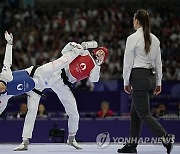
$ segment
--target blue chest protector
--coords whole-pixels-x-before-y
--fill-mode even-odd
[[[7,83],[7,94],[9,95],[13,95],[15,96],[23,94],[30,91],[34,89],[35,86],[35,82],[34,81],[28,74],[25,70],[19,70],[17,71],[13,71],[13,79],[12,81]]]

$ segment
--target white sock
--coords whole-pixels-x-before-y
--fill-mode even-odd
[[[71,133],[73,132],[69,132],[69,136],[75,136],[76,134],[76,132]]]
[[[24,138],[23,136],[23,141],[29,140],[27,139],[29,138]]]

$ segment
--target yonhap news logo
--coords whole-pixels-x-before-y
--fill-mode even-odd
[[[133,138],[129,137],[113,137],[112,135],[110,139],[110,134],[107,132],[103,132],[105,133],[100,133],[96,138],[96,142],[99,148],[104,148],[110,145],[110,142],[114,144],[135,144],[133,143],[140,144],[144,144],[148,143],[155,144],[170,143],[168,142],[174,143],[175,141],[175,137],[173,134],[172,138],[158,137],[142,137],[138,138],[138,137]]]
[[[110,134],[107,132],[106,132],[99,134],[96,138],[96,142],[99,147],[99,148],[103,148],[107,147],[110,143]]]

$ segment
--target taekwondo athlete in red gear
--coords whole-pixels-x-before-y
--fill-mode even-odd
[[[34,74],[33,79],[35,83],[35,89],[41,91],[46,88],[51,88],[57,95],[61,102],[65,108],[65,110],[69,117],[68,122],[68,130],[69,134],[67,143],[77,149],[82,149],[80,145],[76,142],[75,137],[78,129],[79,121],[79,114],[77,108],[76,101],[73,94],[70,89],[69,83],[74,83],[78,81],[88,77],[91,82],[97,82],[99,79],[100,70],[100,66],[106,59],[108,55],[108,50],[104,47],[97,47],[97,42],[94,41],[94,43],[90,42],[83,42],[81,45],[74,42],[70,42],[63,48],[62,53],[63,56],[56,60],[43,65],[37,68]],[[28,111],[25,120],[22,136],[23,141],[19,146],[14,149],[16,151],[20,151],[27,150],[29,143],[29,139],[31,139],[37,112],[40,98],[39,94],[31,90],[28,94]],[[26,68],[26,70],[30,75],[34,67]],[[90,47],[96,48],[90,53],[87,49]],[[79,76],[78,72],[81,72]]]

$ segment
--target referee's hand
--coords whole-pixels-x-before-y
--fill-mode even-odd
[[[126,85],[128,86],[124,86],[124,90],[127,94],[131,94],[132,89],[131,86],[132,85]]]
[[[156,95],[156,96],[160,94],[161,92],[161,88],[162,90],[161,86],[156,86],[155,90],[154,91],[154,95]]]

